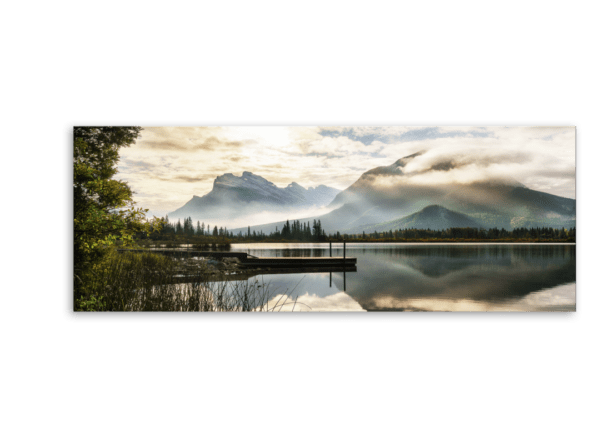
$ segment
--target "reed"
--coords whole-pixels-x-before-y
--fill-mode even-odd
[[[277,311],[277,307],[268,308],[269,287],[254,280],[230,281],[223,277],[218,280],[211,276],[205,262],[192,263],[153,253],[121,253],[113,252],[86,276],[86,282],[81,295],[76,297],[75,309],[87,311],[178,311],[232,312],[253,311]]]

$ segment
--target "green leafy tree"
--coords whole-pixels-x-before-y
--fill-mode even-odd
[[[73,184],[74,198],[74,288],[76,302],[85,284],[86,276],[101,259],[108,249],[118,241],[126,245],[132,244],[134,235],[140,232],[148,233],[154,228],[160,227],[160,220],[146,221],[146,210],[134,206],[131,190],[125,182],[113,178],[117,171],[117,164],[119,160],[118,150],[133,144],[141,131],[141,127],[74,127],[74,150],[73,154],[74,170]]]

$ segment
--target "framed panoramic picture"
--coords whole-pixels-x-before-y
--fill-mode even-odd
[[[160,127],[74,127],[74,251],[73,302],[75,311],[263,311],[267,312],[392,311],[533,311],[576,311],[576,272],[575,127],[384,126]]]

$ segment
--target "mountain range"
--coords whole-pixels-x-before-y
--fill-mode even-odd
[[[320,207],[328,205],[340,191],[336,189],[322,185],[315,187],[305,188],[294,182],[283,188],[279,188],[273,183],[260,176],[244,170],[240,177],[229,173],[216,177],[213,184],[213,189],[207,194],[201,197],[195,195],[183,206],[168,214],[171,219],[191,217],[195,220],[218,219],[222,221],[236,218],[240,216],[267,211],[283,213],[301,208]]]
[[[576,211],[575,200],[530,189],[515,180],[507,179],[483,179],[464,182],[446,181],[431,182],[432,173],[447,173],[461,166],[457,163],[447,160],[433,165],[425,171],[410,167],[412,162],[419,161],[424,152],[418,152],[400,159],[390,165],[374,168],[363,173],[356,182],[336,195],[328,206],[331,211],[324,215],[299,219],[302,223],[318,218],[326,232],[360,233],[370,228],[380,230],[415,227],[435,229],[451,227],[497,227],[509,230],[519,227],[574,227]],[[252,226],[251,230],[262,231],[267,234],[282,227],[283,221]]]

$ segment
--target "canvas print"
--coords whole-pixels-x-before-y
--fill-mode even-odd
[[[74,254],[73,301],[75,311],[323,312],[350,311],[548,312],[576,310],[576,272],[575,127],[369,126],[78,127],[73,130]]]

